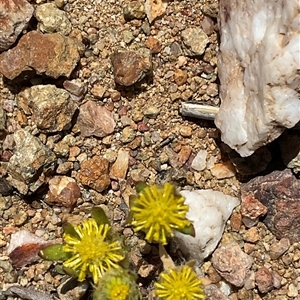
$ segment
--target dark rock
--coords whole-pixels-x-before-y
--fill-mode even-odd
[[[0,177],[0,194],[3,196],[7,196],[11,194],[13,190],[12,186],[9,183],[6,179],[2,177],[1,179]]]
[[[251,156],[247,157],[241,157],[238,153],[234,151],[230,151],[229,155],[230,155],[231,160],[239,174],[247,176],[247,175],[251,175],[259,173],[265,170],[270,162],[271,162],[272,157],[270,151],[266,148],[268,147],[262,147],[255,151]]]
[[[38,74],[44,74],[51,77],[56,78],[63,76],[69,77],[80,58],[79,54],[77,41],[58,33],[48,34],[43,34],[36,31],[31,31],[22,37],[18,43],[17,46],[7,51],[0,54],[0,72],[6,77],[11,80],[17,77],[23,73],[35,71]]]
[[[269,229],[276,237],[278,239],[289,238],[291,243],[299,241],[300,237],[300,181],[292,173],[289,169],[282,171],[275,171],[265,176],[261,176],[254,179],[242,186],[241,191],[242,199],[245,197],[250,197],[255,201],[262,203],[269,210],[263,221]]]
[[[0,52],[8,49],[17,39],[20,33],[27,27],[30,20],[32,16],[34,11],[34,7],[29,3],[25,0],[0,0],[0,29],[1,27],[0,34]]]
[[[149,49],[140,49],[140,52],[134,51],[127,51],[120,50],[115,52],[111,57],[111,61],[113,66],[113,70],[115,82],[121,85],[126,86],[130,86],[137,82],[141,80],[147,75],[152,74],[152,63],[151,54]]]

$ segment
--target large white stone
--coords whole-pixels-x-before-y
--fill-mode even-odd
[[[187,259],[195,259],[200,263],[214,251],[222,236],[226,222],[230,216],[234,208],[240,203],[238,198],[223,194],[222,192],[210,190],[196,190],[194,191],[183,191],[179,192],[185,197],[185,204],[189,205],[189,211],[187,214],[187,218],[192,221],[195,229],[195,237],[175,231],[175,238],[181,250]]]
[[[215,121],[216,125],[220,130],[222,135],[222,140],[242,156],[249,156],[258,148],[274,140],[287,128],[293,127],[300,119],[300,102],[299,97],[300,75],[300,0],[264,0],[220,0],[220,26],[221,40],[218,67],[221,86],[220,90],[221,106]]]

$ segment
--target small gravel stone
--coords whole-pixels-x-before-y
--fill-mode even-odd
[[[79,80],[75,79],[71,80],[66,80],[63,82],[63,86],[71,95],[72,99],[77,100],[77,101],[82,100],[87,91],[87,87],[86,84]]]
[[[246,279],[249,275],[250,269],[253,263],[253,258],[243,252],[240,247],[236,242],[232,242],[224,245],[219,246],[215,251],[212,256],[212,262],[214,267],[222,277],[232,284],[238,287],[243,286]]]
[[[120,139],[122,143],[128,143],[133,141],[136,135],[136,131],[133,128],[129,127],[125,127],[122,132],[121,135]]]
[[[145,116],[150,118],[154,118],[158,116],[160,112],[160,109],[157,107],[152,105],[147,107],[146,107],[144,112],[143,112]]]
[[[166,10],[166,4],[161,0],[146,0],[144,5],[146,14],[149,21],[149,23],[151,23],[156,19],[164,14]]]
[[[184,50],[185,54],[191,56],[195,56],[202,55],[204,52],[206,47],[209,42],[209,40],[207,36],[203,30],[199,27],[194,27],[196,28],[188,28],[182,31],[182,34],[181,34],[183,42]]]
[[[242,202],[241,203],[241,208],[242,220],[246,227],[252,227],[258,223],[260,217],[265,215],[266,214],[268,210],[266,206],[264,206],[261,202],[256,199],[250,194],[243,191],[243,189],[242,188],[241,198]]]
[[[144,5],[142,2],[138,1],[132,1],[129,3],[125,4],[124,8],[123,9],[123,13],[125,20],[139,19],[143,19],[146,15],[145,12]]]
[[[146,42],[145,45],[146,47],[150,49],[153,54],[156,54],[160,52],[162,48],[162,46],[159,40],[153,37],[149,37]]]
[[[88,101],[80,107],[79,114],[77,121],[77,123],[80,129],[82,136],[87,137],[93,135],[99,137],[104,137],[114,132],[115,124],[112,113],[104,107],[98,105],[92,101]]]
[[[76,203],[77,199],[80,197],[81,193],[80,194],[80,189],[76,182],[73,178],[65,176],[54,176],[49,182],[49,192],[46,196],[44,201],[49,204],[52,205],[62,206],[67,207],[73,207]]]
[[[78,175],[78,179],[82,184],[90,187],[98,192],[101,192],[108,188],[110,184],[110,179],[108,174],[109,170],[109,163],[107,159],[101,158],[97,156],[94,156],[94,157],[85,161],[81,163],[81,167],[80,171]]]
[[[130,86],[137,82],[141,80],[146,76],[152,73],[152,62],[150,50],[146,49],[147,51],[140,49],[140,52],[127,50],[118,51],[114,52],[110,59],[112,63],[115,82],[121,85],[126,86]]]
[[[283,238],[277,242],[272,244],[270,247],[270,255],[271,259],[275,260],[279,258],[282,255],[289,249],[290,245],[290,240],[287,238]]]
[[[175,83],[179,86],[181,86],[187,82],[187,72],[186,70],[176,69],[174,75],[174,79]]]
[[[207,154],[208,154],[206,150],[200,150],[196,155],[191,164],[191,166],[194,170],[199,171],[201,171],[205,169],[206,168],[206,164]]]
[[[272,272],[265,267],[261,267],[255,274],[255,281],[260,292],[262,293],[266,293],[272,290],[273,288],[273,277]]]
[[[235,169],[230,160],[226,162],[220,163],[214,165],[211,169],[211,171],[212,175],[218,179],[222,179],[229,178],[233,177],[235,174]]]
[[[128,169],[129,164],[129,160],[130,156],[128,151],[122,150],[121,149],[118,153],[117,159],[116,160],[112,166],[110,170],[109,175],[111,179],[125,179]]]
[[[244,235],[244,240],[248,242],[255,243],[260,239],[260,236],[257,228],[255,227],[253,227],[246,231],[246,233]]]

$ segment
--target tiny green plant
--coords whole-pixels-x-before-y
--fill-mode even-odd
[[[136,276],[124,269],[119,268],[117,269],[112,269],[106,272],[104,276],[101,279],[101,283],[95,289],[93,295],[93,300],[136,300],[142,298],[136,284]]]
[[[63,265],[66,272],[77,276],[79,281],[83,281],[87,277],[91,277],[96,285],[107,270],[119,268],[121,262],[126,258],[126,252],[121,237],[113,231],[112,227],[108,223],[108,221],[103,211],[96,208],[92,213],[93,217],[83,221],[80,225],[72,225],[68,224],[65,228],[63,245],[53,245],[42,250],[40,254],[44,259],[53,260],[63,260]]]
[[[174,235],[173,231],[176,230],[187,234],[194,235],[194,229],[192,224],[186,217],[189,207],[184,204],[184,197],[177,192],[174,186],[166,182],[163,186],[152,185],[150,186],[143,184],[137,186],[138,195],[131,200],[130,207],[130,216],[129,221],[135,231],[143,231],[146,235],[145,239],[150,243],[155,242],[164,245],[168,244],[168,238]]]
[[[159,277],[158,282],[154,283],[155,291],[156,296],[161,300],[194,300],[205,299],[206,297],[202,287],[202,283],[195,272],[190,266],[184,265],[174,269],[170,269],[161,273]]]

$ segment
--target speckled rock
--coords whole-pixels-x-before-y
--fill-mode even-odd
[[[24,107],[25,111],[28,111],[27,107],[28,107],[38,128],[43,131],[50,133],[69,129],[74,114],[77,109],[77,104],[71,99],[70,95],[67,91],[58,88],[54,85],[36,85],[22,91],[18,96],[18,101],[19,105]]]
[[[39,23],[38,24],[38,28],[41,32],[46,33],[52,33],[59,32],[63,34],[64,35],[68,35],[71,31],[71,24],[65,12],[59,9],[58,8],[55,3],[47,3],[37,6],[35,13],[35,16]]]
[[[145,11],[144,5],[142,2],[138,1],[131,1],[125,5],[123,9],[123,13],[125,20],[139,19],[143,19],[146,16]]]
[[[162,0],[146,0],[144,6],[145,4],[145,11],[148,19],[151,24],[155,19],[156,19],[160,17],[165,13],[167,5],[167,2],[165,2]]]
[[[252,227],[258,223],[260,217],[264,216],[267,212],[268,208],[264,205],[251,194],[252,193],[245,192],[243,188],[241,190],[241,210],[242,220],[246,227]]]
[[[33,76],[35,72],[38,74],[43,74],[55,78],[62,76],[69,77],[80,58],[78,50],[78,42],[68,37],[66,37],[58,33],[48,34],[43,34],[36,31],[31,31],[22,37],[14,48],[0,54],[0,72],[6,77],[11,80],[19,76],[31,74]]]
[[[234,285],[238,287],[242,287],[250,273],[250,269],[253,263],[253,258],[242,251],[240,247],[236,242],[232,242],[224,245],[219,246],[215,251],[212,256],[212,262],[214,267],[221,276],[229,282]]]
[[[255,274],[255,281],[257,285],[258,289],[261,293],[266,293],[270,291],[274,288],[273,283],[273,276],[271,271],[265,267],[261,267]]]
[[[76,203],[77,199],[80,197],[81,193],[80,194],[80,189],[76,182],[73,178],[65,176],[56,176],[49,180],[49,191],[44,200],[47,204],[68,207],[73,207]]]
[[[109,163],[107,159],[101,158],[97,156],[94,156],[93,158],[86,160],[82,162],[80,171],[78,175],[78,179],[82,184],[91,188],[97,191],[97,192],[101,192],[108,188],[110,184],[109,169]]]
[[[119,149],[118,155],[116,160],[113,164],[110,170],[109,175],[111,179],[125,179],[128,170],[129,164],[129,159],[130,157],[129,152],[121,149],[120,151]]]
[[[93,135],[99,137],[104,137],[114,132],[115,127],[116,125],[111,112],[104,107],[99,105],[92,101],[88,101],[80,107],[77,123],[80,129],[82,136],[87,137]]]
[[[241,188],[241,197],[251,197],[257,204],[260,203],[268,209],[268,213],[262,220],[273,234],[279,239],[285,238],[289,238],[291,243],[299,241],[300,237],[300,196],[299,192],[300,188],[300,180],[295,177],[289,169],[282,171],[275,171],[265,176],[258,177],[251,180]],[[242,203],[242,215],[243,213],[243,201]]]
[[[34,11],[34,7],[29,3],[25,0],[0,0],[0,9],[1,13],[0,18],[0,52],[8,49],[17,39],[20,33],[27,27],[30,20],[32,16]]]
[[[16,145],[13,156],[11,158],[8,164],[8,171],[9,177],[8,179],[11,185],[15,187],[21,194],[25,194],[36,191],[45,181],[45,175],[50,172],[53,171],[56,163],[56,158],[53,152],[47,147],[37,138],[32,135],[26,130],[20,129],[14,133],[14,138]]]
[[[137,82],[141,80],[146,76],[152,74],[152,62],[151,53],[149,49],[144,48],[138,51],[124,50],[119,50],[113,53],[111,60],[113,68],[114,78],[116,83],[125,86],[130,86]]]
[[[203,30],[199,27],[194,27],[196,28],[188,28],[182,31],[181,37],[182,35],[183,47],[184,53],[189,56],[198,56],[203,54],[208,43],[209,43],[209,39],[208,37]]]

